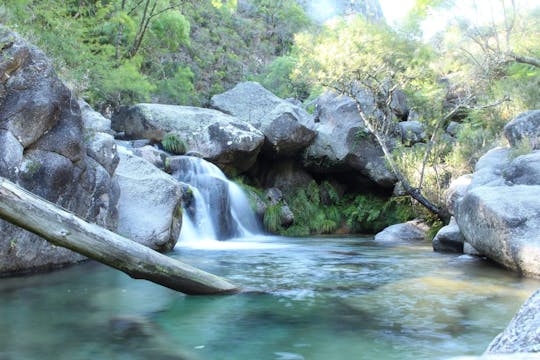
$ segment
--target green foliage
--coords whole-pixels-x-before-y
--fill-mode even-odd
[[[263,219],[263,223],[266,230],[272,233],[277,233],[282,230],[281,221],[281,209],[282,205],[278,203],[278,204],[268,206],[265,212]]]
[[[154,96],[157,89],[153,81],[158,77],[152,64],[160,64],[163,58],[183,44],[189,43],[189,23],[179,11],[182,1],[156,0],[120,0],[83,2],[74,0],[59,2],[32,0],[7,0],[5,4],[7,26],[16,27],[18,31],[42,48],[50,56],[54,59],[60,74],[71,86],[74,90],[87,99],[96,107],[100,109],[149,100]]]
[[[300,189],[293,195],[288,198],[287,202],[295,218],[294,225],[287,229],[279,231],[280,234],[288,236],[305,236],[311,234],[330,234],[346,224],[352,233],[373,233],[381,230],[385,227],[395,223],[403,222],[414,218],[415,214],[410,202],[405,198],[383,198],[372,195],[349,194],[340,199],[334,189],[328,182],[323,182],[320,186],[314,180],[304,189]],[[329,194],[331,204],[323,204],[321,200],[321,192]]]
[[[164,136],[161,142],[164,149],[169,152],[177,155],[181,155],[185,154],[187,150],[187,146],[184,140],[180,138],[178,134],[169,133]]]
[[[160,98],[160,102],[185,105],[196,105],[198,101],[194,86],[194,74],[189,68],[177,65],[176,70],[172,72],[172,77],[166,69],[164,78],[157,81],[157,88],[156,95]],[[176,65],[170,64],[174,67]]]
[[[510,155],[511,158],[515,158],[519,156],[524,155],[531,153],[534,149],[534,145],[532,139],[526,138],[524,138],[518,143],[511,148]]]
[[[294,80],[291,75],[296,66],[297,58],[291,55],[286,55],[277,58],[265,69],[263,73],[255,78],[255,80],[261,83],[266,88],[281,98],[288,98],[290,97],[303,100],[309,95],[309,88],[307,84],[303,82]]]

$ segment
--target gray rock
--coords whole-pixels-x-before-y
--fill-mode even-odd
[[[303,153],[303,165],[311,171],[320,173],[343,172],[354,171],[366,176],[378,185],[389,188],[393,187],[397,180],[393,174],[386,168],[383,152],[374,137],[364,125],[358,113],[355,102],[351,98],[330,93],[325,93],[314,102],[319,109],[319,121],[316,125],[317,135],[314,141]],[[359,98],[368,114],[377,115],[372,97],[367,94],[362,94]]]
[[[510,149],[506,148],[502,148],[498,147],[489,151],[479,159],[475,167],[474,175],[469,188],[470,189],[481,186],[500,186],[505,185],[505,179],[502,177],[503,171],[508,165],[510,160]]]
[[[142,158],[149,162],[153,165],[162,170],[166,169],[165,168],[165,163],[166,159],[171,156],[169,154],[154,147],[149,145],[132,149],[133,154]]]
[[[485,355],[515,353],[521,354],[528,353],[530,359],[540,357],[540,290],[534,293],[523,305],[510,322],[506,329],[491,342],[486,351]]]
[[[467,174],[459,177],[451,182],[448,188],[445,193],[445,203],[450,214],[450,215],[454,215],[456,205],[459,201],[465,194],[472,180],[472,174]]]
[[[463,253],[468,255],[477,256],[481,256],[481,253],[475,248],[470,244],[468,242],[464,241],[463,246]]]
[[[451,121],[448,125],[446,129],[446,132],[450,135],[454,137],[456,137],[463,125],[455,121]]]
[[[88,133],[85,137],[85,143],[87,147],[87,155],[97,161],[111,176],[113,175],[119,160],[116,143],[112,135],[100,132],[96,132],[94,133]]]
[[[115,115],[112,120],[112,125],[115,130],[124,132],[126,137],[130,139],[136,139],[145,138],[160,142],[167,133],[175,133],[186,142],[189,151],[195,151],[202,154],[204,158],[222,167],[232,167],[242,172],[251,167],[255,161],[264,142],[264,135],[251,125],[237,118],[215,110],[184,106],[153,104],[137,104]]]
[[[167,251],[173,248],[177,241],[180,233],[182,218],[181,206],[182,192],[182,185],[167,174],[163,172],[145,160],[132,154],[129,150],[119,147],[120,160],[115,175],[120,187],[121,193],[118,205],[119,218],[118,233],[144,245],[160,251]]]
[[[24,148],[13,135],[11,132],[4,130],[0,130],[0,173],[1,175],[15,182],[18,176],[21,164],[23,160],[23,154]]]
[[[280,189],[276,188],[270,188],[266,190],[265,191],[265,198],[269,205],[271,206],[275,205],[283,200],[283,195]]]
[[[280,222],[282,226],[287,227],[293,224],[294,222],[294,215],[288,205],[282,205],[280,209]]]
[[[504,134],[512,147],[516,147],[524,140],[528,140],[535,150],[540,149],[540,110],[533,110],[522,113],[506,125],[504,129]]]
[[[454,218],[452,217],[449,224],[440,229],[432,241],[434,251],[441,252],[459,253],[463,253],[464,245],[464,238]]]
[[[313,123],[312,116],[300,107],[276,96],[256,82],[243,82],[226,92],[212,97],[211,106],[226,113],[233,115],[259,129],[265,135],[265,141],[263,152],[270,157],[293,157],[311,143],[316,134],[312,129]]]
[[[409,108],[407,104],[407,100],[406,96],[404,92],[400,90],[395,90],[392,95],[391,104],[390,102],[390,107],[393,113],[400,119],[404,120],[408,120]]]
[[[424,126],[421,122],[417,121],[403,121],[398,123],[401,133],[401,141],[405,144],[409,146],[413,145],[420,142],[424,141],[426,137]]]
[[[532,153],[516,157],[510,163],[503,171],[502,173],[507,185],[515,184],[530,185],[540,185],[540,150],[534,150]]]
[[[281,189],[285,195],[293,195],[299,188],[306,187],[314,178],[307,172],[293,159],[280,159],[278,160],[269,162],[259,161],[254,172],[259,181],[264,187],[269,188],[275,187]]]
[[[101,114],[93,109],[87,102],[83,100],[79,100],[78,103],[81,110],[81,114],[82,116],[84,129],[89,130],[96,132],[100,132],[109,134],[114,135],[114,132],[111,128],[111,120],[106,118]]]
[[[375,240],[378,241],[388,242],[415,241],[421,241],[425,240],[428,229],[427,225],[422,222],[417,220],[413,220],[408,222],[399,224],[391,225],[375,235]]]
[[[540,194],[540,186],[515,185],[516,186],[482,186],[470,189],[460,202],[456,214],[456,220],[467,242],[484,255],[506,267],[527,276],[540,276],[540,202],[535,194]]]
[[[51,63],[43,53],[4,27],[0,25],[0,43],[5,44],[0,53],[0,175],[8,178],[34,193],[65,208],[88,221],[113,229],[117,223],[116,208],[118,189],[109,175],[115,166],[111,163],[107,170],[97,160],[102,160],[100,150],[105,151],[105,145],[90,148],[84,140],[83,121],[78,103],[73,94],[57,77]],[[54,246],[39,237],[6,222],[0,220],[0,273],[27,272],[50,268],[83,260],[83,256],[62,248]]]

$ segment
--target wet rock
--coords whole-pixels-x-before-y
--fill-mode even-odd
[[[263,153],[272,158],[277,157],[291,157],[297,154],[311,143],[316,134],[311,128],[313,123],[312,116],[300,107],[290,102],[279,98],[255,82],[243,82],[226,92],[212,97],[211,102],[212,107],[238,118],[252,125],[263,133],[265,137],[265,143],[263,149]]]

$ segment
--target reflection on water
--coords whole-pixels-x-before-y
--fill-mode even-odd
[[[188,297],[145,281],[135,281],[123,274],[95,263],[90,263],[47,274],[0,280],[0,359],[288,359],[442,359],[458,355],[480,354],[495,335],[502,330],[524,300],[540,285],[539,281],[520,279],[484,261],[468,257],[433,253],[428,244],[378,244],[367,238],[286,239],[257,237],[245,240],[177,247],[172,255],[201,268],[225,276],[245,289],[244,293],[231,296]]]

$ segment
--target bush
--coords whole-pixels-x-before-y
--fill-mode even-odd
[[[187,146],[185,142],[178,135],[173,133],[170,133],[165,135],[161,142],[163,149],[171,153],[178,155],[184,155],[187,150]]]

